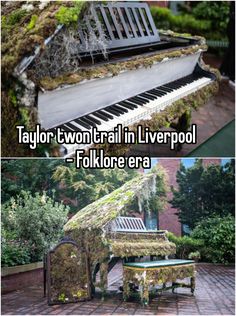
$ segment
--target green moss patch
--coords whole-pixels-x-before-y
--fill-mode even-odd
[[[39,85],[43,87],[43,89],[48,90],[53,90],[62,86],[67,85],[77,84],[85,80],[89,80],[98,78],[102,78],[111,76],[115,76],[122,72],[142,68],[146,68],[151,67],[155,64],[162,61],[167,58],[171,59],[194,54],[200,51],[206,51],[208,47],[204,44],[199,45],[195,45],[185,48],[178,48],[178,49],[160,53],[161,52],[157,52],[151,56],[138,56],[130,60],[115,62],[106,63],[101,66],[95,66],[82,69],[75,73],[67,74],[54,78],[47,77],[43,78],[39,81]]]

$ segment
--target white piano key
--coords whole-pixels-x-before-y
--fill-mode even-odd
[[[124,108],[129,111],[117,117],[106,110],[106,108],[102,109],[103,113],[105,113],[113,116],[113,118],[106,121],[99,118],[91,113],[90,116],[101,122],[101,125],[97,124],[97,130],[102,131],[108,131],[113,130],[119,123],[123,126],[128,126],[138,122],[144,119],[150,119],[152,113],[163,111],[167,106],[180,99],[200,89],[211,82],[211,79],[204,77],[203,78],[197,79],[192,82],[187,84],[170,92],[168,92],[164,95],[153,100],[146,99],[150,101],[142,106],[135,103],[138,107],[132,110],[125,107],[117,103],[120,108]],[[88,148],[91,144],[87,144],[85,145],[81,144],[79,145],[64,145],[65,150],[66,148],[67,153],[65,157],[71,156],[75,151],[75,150],[80,148],[83,149]],[[70,123],[81,130],[91,132],[91,130],[85,128],[79,124],[72,120]]]

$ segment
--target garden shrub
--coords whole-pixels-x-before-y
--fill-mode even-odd
[[[154,19],[156,25],[158,29],[170,29],[176,32],[184,33],[188,33],[196,35],[203,35],[208,31],[211,29],[211,22],[206,20],[198,20],[193,16],[188,14],[180,15],[176,15],[172,14],[170,10],[166,8],[155,7],[151,7],[151,12]]]
[[[12,198],[2,206],[2,221],[3,229],[7,232],[2,240],[2,245],[3,257],[5,261],[12,265],[17,264],[22,264],[28,261],[28,253],[30,257],[30,262],[35,262],[43,259],[43,255],[46,251],[57,243],[63,234],[63,226],[66,222],[69,209],[61,203],[55,202],[52,198],[48,197],[45,193],[41,194],[37,193],[33,196],[28,192],[22,191],[16,198]],[[9,259],[9,256],[15,252],[19,255],[19,260],[12,255],[13,257]]]
[[[168,232],[167,236],[169,240],[170,241],[176,244],[176,257],[182,259],[188,259],[190,253],[193,252],[200,251],[200,250],[203,245],[204,244],[202,240],[198,239],[195,239],[188,236],[178,237],[176,236],[172,233]]]
[[[6,241],[2,243],[1,252],[1,266],[3,267],[7,267],[19,265],[27,264],[31,262],[30,254],[30,250],[28,246],[27,245],[12,241]]]
[[[197,4],[197,6],[193,8],[192,12],[193,16],[197,19],[201,19],[210,20],[212,24],[212,30],[221,30],[222,33],[226,30],[229,19],[230,6],[228,2],[226,1],[212,1],[208,2],[204,1],[202,1]]]
[[[174,15],[169,8],[165,8],[155,7],[151,7],[151,12],[153,16],[157,28],[162,29],[170,29],[177,32],[182,33],[190,33],[196,35],[200,35],[212,40],[221,40],[226,38],[226,30],[229,18],[229,11],[230,9],[228,1],[203,1],[200,2],[190,10],[184,12],[180,15]]]
[[[208,261],[215,263],[225,263],[225,264],[234,262],[235,258],[235,220],[233,216],[229,215],[224,217],[213,217],[202,220],[195,228],[192,233],[191,237],[203,240],[205,245],[201,252],[202,258]]]

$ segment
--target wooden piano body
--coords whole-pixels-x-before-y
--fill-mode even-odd
[[[85,249],[89,264],[89,275],[90,283],[92,288],[97,287],[104,291],[107,289],[107,277],[108,271],[112,268],[119,258],[127,259],[137,257],[148,256],[152,256],[164,258],[169,255],[175,254],[175,245],[167,240],[166,231],[147,231],[141,218],[135,218],[130,216],[133,207],[147,202],[154,193],[158,184],[159,171],[156,170],[151,173],[143,175],[139,175],[125,184],[120,188],[116,190],[84,208],[71,218],[64,227],[66,237],[70,238],[77,243],[80,249]],[[100,270],[100,282],[95,284],[96,274]]]
[[[154,114],[164,111],[177,101],[193,95],[196,101],[196,93],[200,92],[200,99],[204,102],[207,97],[216,90],[216,77],[213,72],[207,70],[201,59],[202,53],[207,50],[205,40],[197,36],[182,36],[169,31],[159,33],[156,28],[147,4],[138,2],[110,2],[105,3],[91,3],[89,8],[77,30],[79,42],[71,43],[74,50],[73,56],[64,56],[61,61],[59,56],[55,59],[61,66],[56,74],[52,57],[48,63],[47,57],[57,53],[58,42],[69,36],[70,32],[65,26],[60,26],[52,37],[45,41],[45,48],[42,52],[38,49],[34,55],[24,58],[16,70],[19,74],[25,73],[37,83],[39,91],[36,104],[39,122],[44,129],[54,130],[58,127],[65,131],[75,132],[90,131],[94,127],[103,131],[113,130],[117,124],[131,127],[140,121],[144,122],[153,118]],[[82,149],[92,145],[79,144],[81,145],[63,145],[63,156],[72,156],[77,148]],[[64,58],[71,58],[71,71],[67,72],[63,66]],[[79,61],[79,66],[73,68],[73,64]]]

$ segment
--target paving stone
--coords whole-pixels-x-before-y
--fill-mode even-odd
[[[109,274],[109,289],[114,290],[116,284],[116,292],[109,292],[105,300],[101,301],[101,295],[97,293],[93,300],[74,304],[47,306],[47,298],[43,298],[43,289],[38,287],[33,287],[7,294],[2,295],[2,314],[7,315],[19,314],[20,315],[57,315],[61,314],[72,315],[163,315],[221,315],[235,315],[235,302],[234,298],[235,292],[234,276],[235,274],[234,267],[226,267],[221,265],[205,264],[197,264],[197,278],[195,296],[191,295],[189,289],[180,289],[174,294],[169,291],[164,292],[160,295],[154,296],[150,299],[150,305],[146,307],[142,307],[138,299],[132,299],[127,302],[123,302],[122,295],[118,289],[122,282],[122,273],[121,264],[119,264]]]

